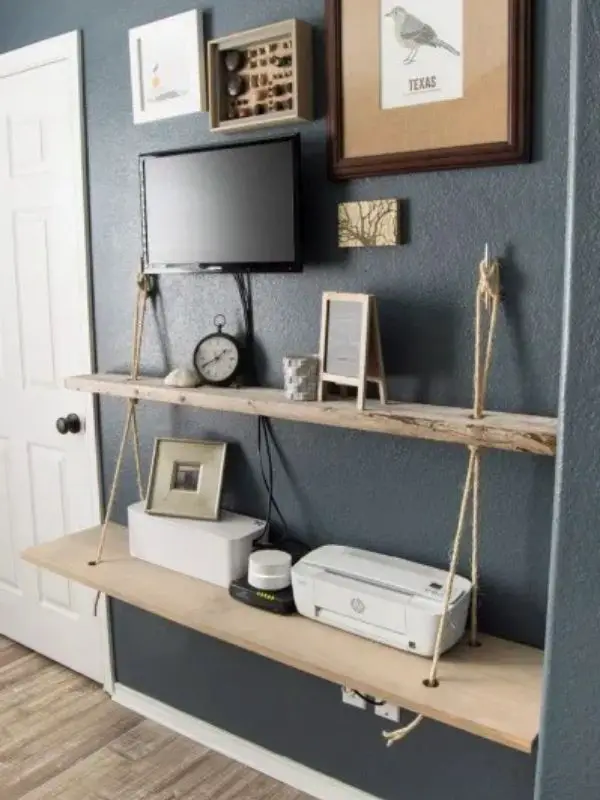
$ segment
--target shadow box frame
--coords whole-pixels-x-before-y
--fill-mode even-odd
[[[344,154],[344,86],[342,52],[342,7],[345,0],[325,0],[326,50],[328,103],[327,122],[329,174],[332,180],[346,180],[398,174],[517,164],[531,161],[532,125],[533,33],[534,0],[509,0],[508,106],[507,141],[462,145],[451,147],[349,157]]]

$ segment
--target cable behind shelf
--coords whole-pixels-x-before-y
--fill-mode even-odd
[[[272,525],[273,511],[277,514],[283,528],[282,540],[288,538],[288,527],[287,522],[274,495],[274,477],[273,450],[276,446],[272,429],[269,419],[260,415],[257,420],[257,446],[261,476],[263,484],[267,493],[267,509],[265,531],[258,543],[267,546],[274,543]],[[245,364],[246,378],[251,385],[260,385],[256,363],[255,348],[254,313],[251,274],[246,272],[233,275],[239,294],[243,314],[245,330]]]

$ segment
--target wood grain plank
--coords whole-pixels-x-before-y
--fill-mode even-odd
[[[148,797],[156,798],[161,796],[178,797],[178,785],[206,754],[206,749],[181,736],[171,736],[159,747],[152,748],[147,756],[133,760],[115,752],[114,746],[110,748],[113,753],[120,756],[111,769],[103,778],[101,795],[104,800],[143,800]],[[145,721],[138,728],[149,730],[159,737],[163,737],[164,729],[154,723]]]
[[[265,416],[277,419],[380,433],[411,438],[550,456],[556,454],[557,420],[552,418],[490,411],[480,420],[472,419],[472,410],[425,405],[390,402],[385,406],[372,402],[367,403],[364,411],[358,411],[355,402],[348,401],[299,403],[287,400],[281,391],[270,389],[221,389],[206,387],[195,389],[181,389],[165,386],[161,379],[143,378],[135,381],[127,376],[110,374],[70,377],[64,383],[68,389],[122,398],[131,398],[187,406],[193,408]]]
[[[91,681],[1,638],[0,653],[13,651],[16,646],[25,656],[0,667],[0,681],[4,678],[0,692],[0,797],[4,800],[181,800],[232,800],[239,797],[248,800],[306,800],[310,798],[186,739],[115,704]]]
[[[23,705],[13,706],[10,710],[0,714],[0,723],[3,733],[0,743],[0,764],[12,761],[18,756],[21,761],[28,756],[37,752],[39,747],[45,747],[46,737],[51,739],[58,729],[68,725],[71,721],[79,719],[93,709],[105,704],[102,692],[89,690],[75,693],[69,692],[68,683],[62,682],[47,691],[48,696],[44,698],[44,705],[37,701]],[[35,724],[32,724],[32,714],[35,714]]]
[[[27,649],[18,644],[5,639],[0,641],[0,669],[14,662],[26,657],[30,653]]]
[[[131,713],[125,713],[113,703],[101,703],[62,724],[50,732],[46,731],[34,739],[29,739],[22,747],[7,748],[0,763],[0,785],[2,785],[2,800],[20,800],[29,790],[39,786],[95,752],[138,723],[139,718]]]
[[[5,712],[11,705],[25,707],[27,703],[42,695],[54,685],[63,685],[69,682],[70,678],[60,667],[34,654],[30,655],[13,663],[0,671],[0,691],[3,697],[2,707]]]
[[[289,798],[294,796],[293,790],[280,788],[274,789],[269,778],[257,773],[250,775],[248,771],[238,771],[231,774],[228,780],[224,783],[216,783],[216,794],[206,794],[206,800],[216,796],[221,800],[281,800],[285,797]]]
[[[32,548],[22,555],[25,560],[164,618],[299,670],[338,684],[347,685],[443,723],[524,752],[530,752],[539,730],[543,659],[543,651],[490,637],[481,637],[483,646],[477,650],[462,644],[445,655],[440,663],[440,688],[428,689],[422,684],[430,669],[427,660],[325,626],[299,616],[277,617],[235,602],[223,589],[133,558],[129,555],[127,530],[117,525],[110,525],[103,562],[95,567],[88,566],[96,552],[100,530],[96,528]]]
[[[71,800],[101,800],[105,776],[118,764],[121,757],[105,747],[98,750],[87,758],[83,759],[57,774],[47,781],[27,791],[19,800]]]
[[[108,746],[111,751],[130,761],[137,761],[150,758],[158,750],[166,746],[178,738],[177,734],[159,725],[146,721],[120,737]]]
[[[176,735],[149,721],[143,721],[109,745],[71,767],[45,784],[23,796],[21,800],[144,800],[223,800],[236,797],[260,800],[310,800],[310,798],[186,739]],[[141,749],[137,747],[136,740],[143,744]],[[246,792],[246,787],[250,787],[252,794]]]

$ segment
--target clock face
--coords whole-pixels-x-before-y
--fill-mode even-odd
[[[240,352],[235,342],[226,336],[219,334],[215,334],[205,339],[198,347],[195,359],[198,370],[202,378],[207,382],[213,384],[224,384],[232,380],[238,370],[240,359]]]

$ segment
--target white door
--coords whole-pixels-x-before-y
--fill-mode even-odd
[[[25,564],[18,556],[25,548],[99,523],[98,469],[93,398],[63,389],[64,377],[92,371],[92,339],[90,325],[79,34],[75,33],[0,56],[0,633],[100,682],[104,679],[105,664],[103,620],[93,617],[94,594],[90,590]],[[61,435],[56,428],[57,419],[75,413],[81,421],[81,432]]]

